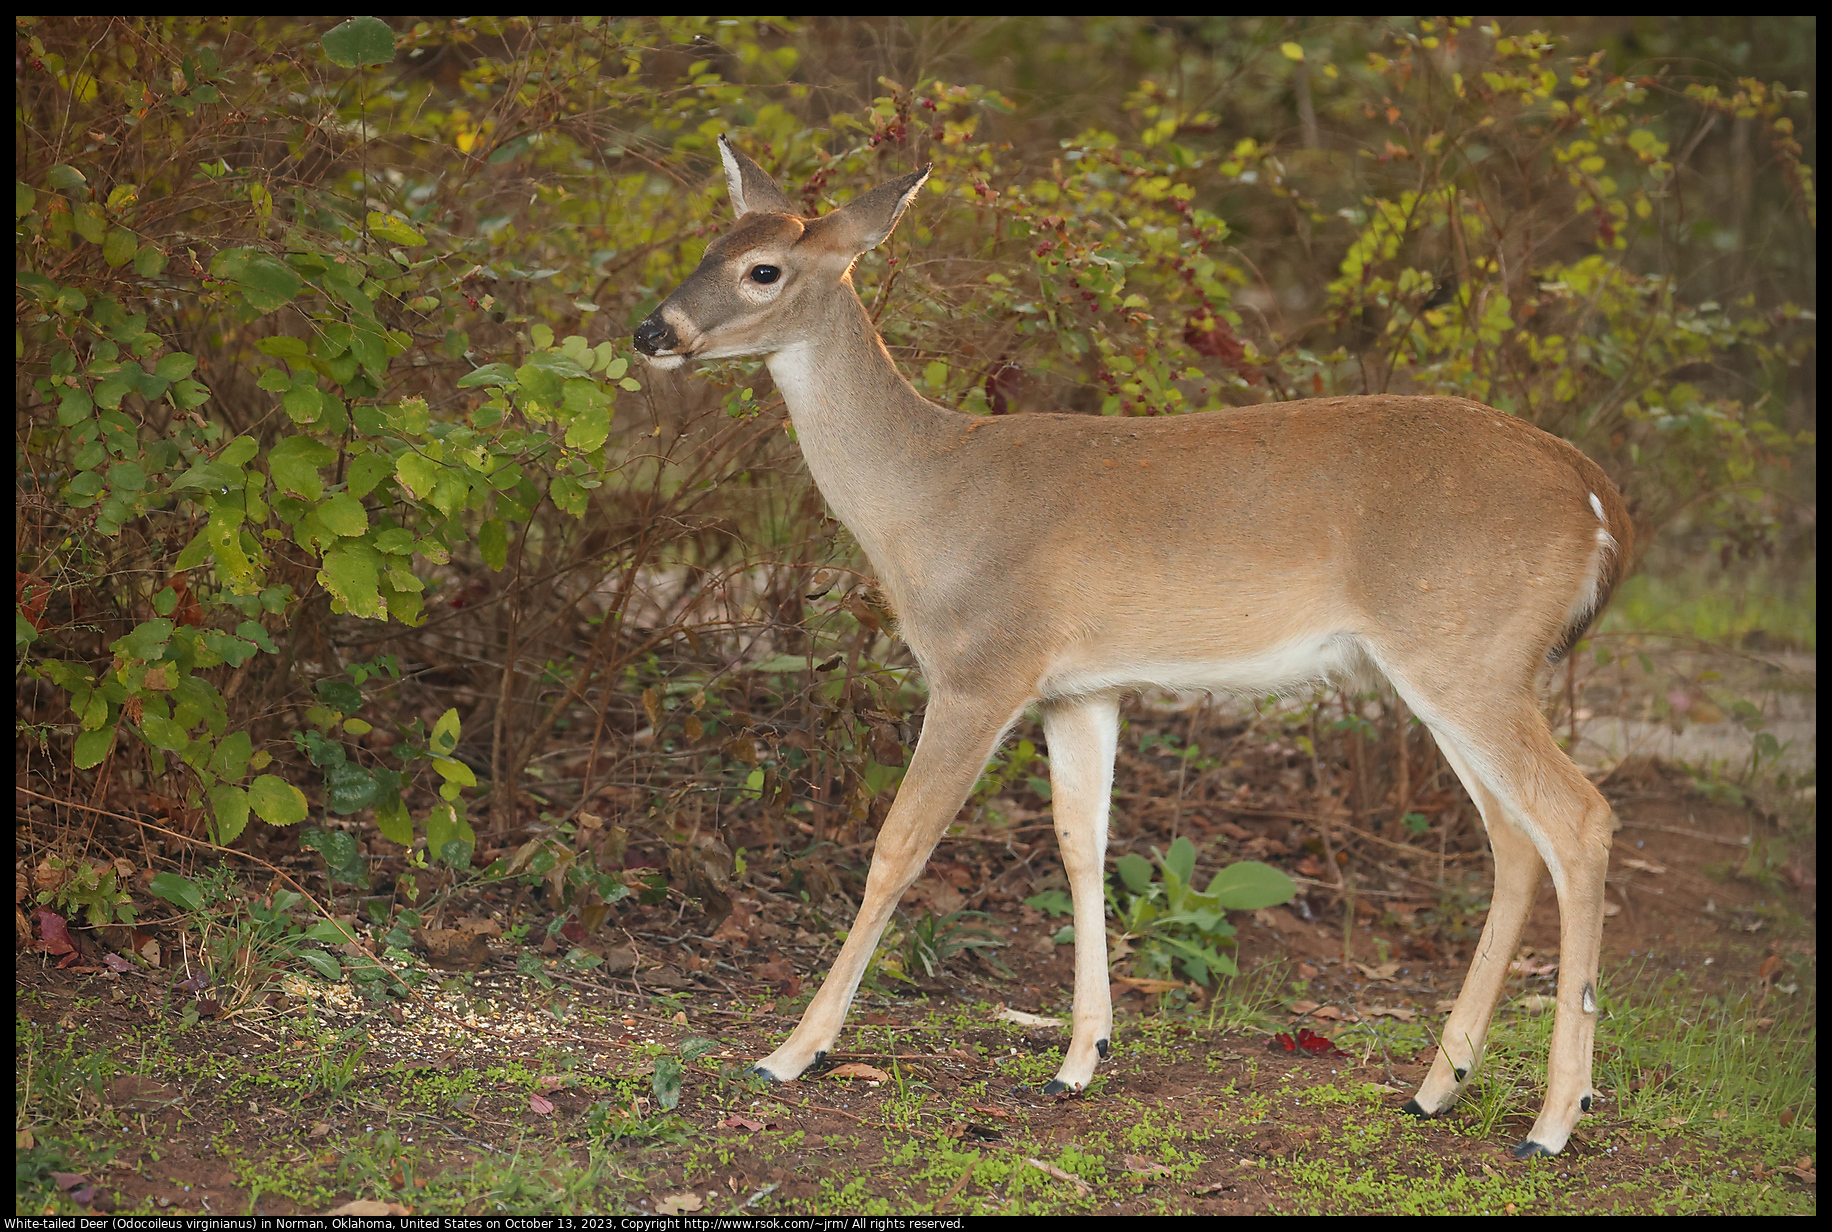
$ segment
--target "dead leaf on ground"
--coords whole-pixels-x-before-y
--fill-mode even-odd
[[[1128,1171],[1136,1175],[1151,1177],[1170,1176],[1174,1170],[1168,1166],[1136,1154],[1126,1154],[1124,1158],[1124,1163]]]
[[[1339,1021],[1345,1019],[1345,1013],[1340,1007],[1332,1005],[1323,1005],[1311,1011],[1311,1016],[1319,1020]]]
[[[733,1128],[744,1129],[751,1132],[763,1131],[769,1127],[766,1122],[755,1120],[739,1114],[733,1114],[718,1122],[716,1128]]]
[[[667,1195],[657,1200],[655,1206],[656,1213],[663,1215],[677,1216],[699,1211],[703,1205],[703,1200],[697,1193],[684,1192],[679,1194]]]
[[[433,964],[447,969],[474,970],[485,964],[491,957],[486,937],[469,929],[456,928],[451,929],[419,929],[412,934],[425,950]]]
[[[366,1199],[357,1199],[327,1212],[326,1216],[374,1216],[374,1217],[412,1214],[411,1208],[405,1205]]]
[[[539,1115],[545,1116],[552,1115],[555,1111],[556,1106],[539,1094],[530,1093],[529,1104],[532,1111]]]
[[[1025,1027],[1061,1027],[1066,1025],[1063,1019],[1028,1013],[1005,1006],[994,1016],[995,1020],[1008,1022]],[[1130,984],[1134,982],[1120,977],[1122,981]],[[1172,987],[1179,987],[1173,983]]]
[[[1041,1160],[1027,1157],[1025,1162],[1057,1180],[1068,1182],[1075,1186],[1078,1196],[1085,1198],[1091,1195],[1092,1189],[1085,1180],[1074,1174]]]
[[[1181,981],[1115,976],[1112,982],[1149,995],[1167,992],[1187,987]]]
[[[1301,999],[1292,1002],[1291,1011],[1295,1014],[1300,1015],[1311,1014],[1320,1008],[1321,1003],[1313,1000]]]
[[[1627,868],[1657,875],[1669,872],[1668,867],[1658,863],[1637,857],[1628,857],[1621,861],[1622,865]]]
[[[1359,962],[1353,962],[1353,967],[1367,979],[1377,981],[1389,981],[1393,979],[1400,969],[1401,964],[1394,960],[1375,966]]]
[[[1357,1011],[1363,1018],[1386,1017],[1392,1018],[1403,1023],[1410,1023],[1416,1016],[1416,1012],[1410,1008],[1394,1006],[1378,1006],[1364,1007],[1358,1006]]]
[[[860,1078],[875,1082],[882,1082],[890,1080],[890,1075],[884,1071],[868,1064],[860,1062],[849,1062],[835,1066],[825,1074],[830,1078]]]

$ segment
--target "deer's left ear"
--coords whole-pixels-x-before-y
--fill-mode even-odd
[[[929,177],[930,167],[877,187],[850,202],[840,209],[808,224],[802,242],[813,242],[851,258],[870,250],[889,237],[917,191]]]
[[[796,215],[797,211],[773,180],[754,162],[737,151],[723,133],[718,140],[730,195],[737,215],[741,217],[752,212],[777,213]]]

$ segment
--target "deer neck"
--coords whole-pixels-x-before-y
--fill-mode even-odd
[[[942,481],[936,472],[944,441],[959,430],[950,423],[963,417],[924,400],[900,373],[848,281],[828,302],[824,316],[798,341],[771,354],[766,363],[786,405],[811,474],[830,508],[859,542],[896,601],[902,583],[926,572],[910,554],[931,536],[897,534],[898,528],[920,521],[932,524]]]

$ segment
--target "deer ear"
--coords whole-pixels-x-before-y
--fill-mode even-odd
[[[796,214],[796,210],[772,179],[754,162],[737,151],[724,134],[718,140],[730,194],[737,216],[756,212]]]
[[[848,257],[855,257],[881,244],[892,232],[917,191],[929,177],[930,167],[879,186],[848,203],[840,209],[807,225],[804,242],[811,239]]]

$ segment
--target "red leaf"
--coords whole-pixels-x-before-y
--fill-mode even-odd
[[[1279,1033],[1268,1039],[1268,1049],[1275,1052],[1304,1053],[1316,1056],[1334,1057],[1347,1055],[1328,1039],[1307,1028],[1301,1028],[1295,1038],[1287,1033]]]
[[[53,911],[41,908],[37,910],[38,924],[41,940],[33,947],[52,954],[75,954],[75,947],[68,933],[66,921]]]
[[[531,1094],[529,1101],[531,1110],[539,1115],[545,1116],[552,1115],[556,1110],[554,1104],[538,1094]]]
[[[764,1122],[754,1120],[739,1114],[734,1114],[717,1123],[717,1128],[741,1128],[753,1132],[765,1130],[769,1126]]]

